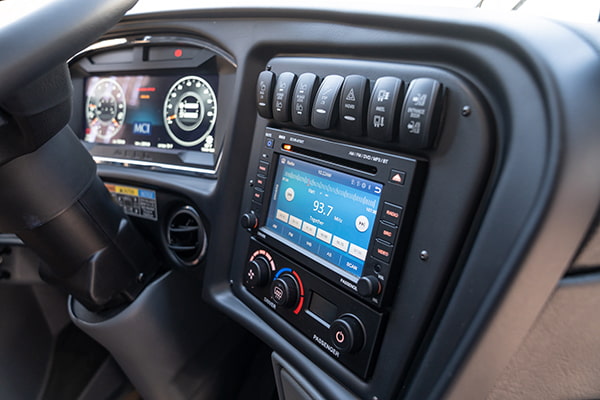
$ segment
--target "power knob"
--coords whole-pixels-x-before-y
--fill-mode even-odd
[[[252,211],[243,214],[240,219],[240,223],[243,228],[246,229],[256,229],[258,226],[258,222],[259,224],[258,218],[255,213]]]
[[[363,346],[365,338],[364,330],[361,322],[354,316],[350,314],[346,314],[333,321],[329,328],[331,341],[338,350],[343,353],[352,353],[360,350]]]
[[[293,308],[297,306],[299,299],[299,286],[295,277],[290,274],[284,273],[281,276],[274,280],[271,286],[271,299],[279,306],[287,308]]]
[[[266,286],[271,279],[271,270],[269,261],[263,256],[258,256],[251,261],[247,265],[244,277],[244,283],[246,286],[251,288],[256,287]]]

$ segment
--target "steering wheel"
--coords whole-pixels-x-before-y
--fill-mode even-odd
[[[64,63],[73,55],[87,46],[119,21],[126,11],[135,4],[138,0],[29,0],[25,2],[20,0],[2,0],[0,4],[0,63],[0,102],[17,89],[33,81],[59,65]]]
[[[0,123],[0,232],[14,232],[46,262],[40,273],[44,279],[65,289],[89,310],[96,311],[119,306],[134,299],[158,270],[158,262],[153,261],[153,250],[114,203],[96,173],[96,164],[67,124],[71,110],[71,83],[66,63],[71,56],[91,43],[113,26],[137,0],[28,0],[0,0]]]

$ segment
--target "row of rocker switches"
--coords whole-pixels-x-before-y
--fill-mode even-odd
[[[329,75],[321,80],[314,73],[304,73],[298,76],[290,72],[283,72],[277,77],[273,71],[262,71],[258,77],[256,98],[258,113],[262,117],[284,123],[291,123],[300,127],[310,126],[320,130],[338,129],[346,136],[360,137],[366,135],[370,138],[383,142],[397,142],[403,146],[415,149],[426,149],[433,145],[440,120],[443,98],[443,87],[438,81],[430,78],[418,78],[411,81],[406,90],[404,82],[400,78],[387,76],[378,78],[371,89],[370,81],[366,77],[359,75],[351,75],[344,77],[337,75]]]

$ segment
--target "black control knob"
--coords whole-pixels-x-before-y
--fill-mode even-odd
[[[360,295],[364,297],[377,296],[381,291],[381,284],[379,280],[376,276],[371,275],[367,275],[360,278],[357,283],[357,290]]]
[[[255,213],[253,211],[243,214],[240,220],[241,226],[246,229],[256,229],[258,226],[258,222],[259,224],[258,218]]]
[[[295,277],[289,274],[285,273],[273,281],[271,288],[271,297],[278,306],[289,308],[293,308],[298,304],[299,298],[299,288],[298,283]]]
[[[248,263],[244,277],[244,284],[248,287],[259,287],[267,285],[271,278],[271,270],[269,261],[263,256],[258,256],[253,260]]]
[[[364,330],[362,325],[358,318],[350,314],[346,314],[333,321],[333,322],[330,326],[330,334],[331,340],[334,345],[340,352],[347,353],[352,353],[358,351],[363,347],[365,338]]]

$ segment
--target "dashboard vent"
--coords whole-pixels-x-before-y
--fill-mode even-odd
[[[169,250],[176,260],[185,266],[193,266],[197,265],[205,253],[207,244],[206,233],[204,226],[197,211],[190,206],[186,206],[177,210],[170,218],[167,227],[167,245]]]

